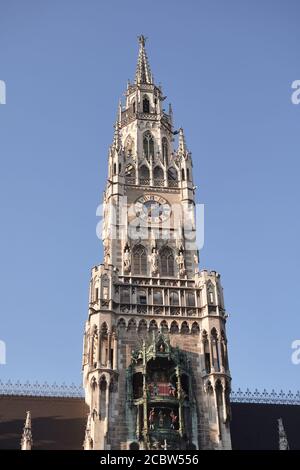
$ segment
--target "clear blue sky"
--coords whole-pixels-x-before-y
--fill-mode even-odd
[[[154,75],[173,105],[176,127],[184,126],[188,145],[193,153],[195,179],[198,186],[198,200],[206,205],[205,247],[201,253],[201,267],[214,268],[222,274],[227,309],[230,315],[228,326],[230,361],[234,387],[300,389],[300,367],[291,363],[291,341],[300,339],[299,252],[299,163],[300,107],[291,104],[291,82],[300,78],[299,46],[300,42],[300,3],[296,0],[220,0],[154,1],[147,7],[140,1],[53,0],[43,1],[0,0],[0,79],[7,83],[7,105],[0,105],[1,209],[0,255],[0,339],[7,343],[7,366],[0,366],[0,375],[3,379],[80,382],[83,326],[87,313],[89,269],[102,260],[102,247],[95,233],[97,219],[95,213],[105,185],[108,146],[111,142],[118,100],[125,88],[127,79],[134,76],[137,54],[137,35],[142,33],[149,37],[147,48]]]

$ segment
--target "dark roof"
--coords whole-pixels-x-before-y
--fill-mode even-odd
[[[24,425],[27,410],[31,411],[32,423],[33,449],[47,449],[52,450],[67,449],[82,449],[88,410],[83,399],[79,398],[51,397],[15,396],[0,396],[0,449],[20,449],[20,442]]]
[[[300,435],[299,431],[300,419],[300,405],[245,403],[231,403],[232,413],[231,429],[232,441],[232,448],[238,450],[279,450],[278,424],[277,419],[282,418],[289,445],[291,450],[300,450]]]
[[[82,449],[88,410],[83,398],[16,396],[0,396],[0,449],[20,449],[20,442],[27,409],[31,411],[32,421],[33,449],[47,449],[51,450],[58,449]],[[232,403],[232,416],[231,429],[233,449],[249,450],[272,449],[278,449],[278,426],[277,419],[282,417],[289,444],[291,449],[300,449],[300,435],[298,431],[300,420],[300,405],[265,404],[249,403]]]

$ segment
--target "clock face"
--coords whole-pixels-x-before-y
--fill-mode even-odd
[[[158,223],[162,222],[166,220],[170,217],[171,209],[169,204],[162,196],[152,195],[148,194],[141,197],[136,201],[135,206],[135,210],[137,217],[143,220],[146,220],[150,223]]]

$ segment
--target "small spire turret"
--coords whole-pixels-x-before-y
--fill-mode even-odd
[[[185,155],[187,151],[187,150],[184,133],[182,126],[179,130],[178,150],[178,154],[183,155]]]
[[[27,410],[26,414],[26,418],[22,436],[21,441],[21,450],[31,450],[32,448],[33,441],[32,437],[31,422],[31,412]]]
[[[282,418],[279,418],[278,420],[278,424],[279,442],[279,450],[289,450],[289,446],[286,433],[283,425],[283,421]]]

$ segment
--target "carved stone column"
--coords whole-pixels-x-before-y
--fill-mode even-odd
[[[176,368],[177,387],[177,391],[179,406],[179,432],[180,436],[182,436],[184,432],[183,412],[182,407],[182,390],[181,386],[180,369],[178,365]]]
[[[116,333],[114,333],[113,336],[113,369],[116,370],[118,369],[118,343]]]

